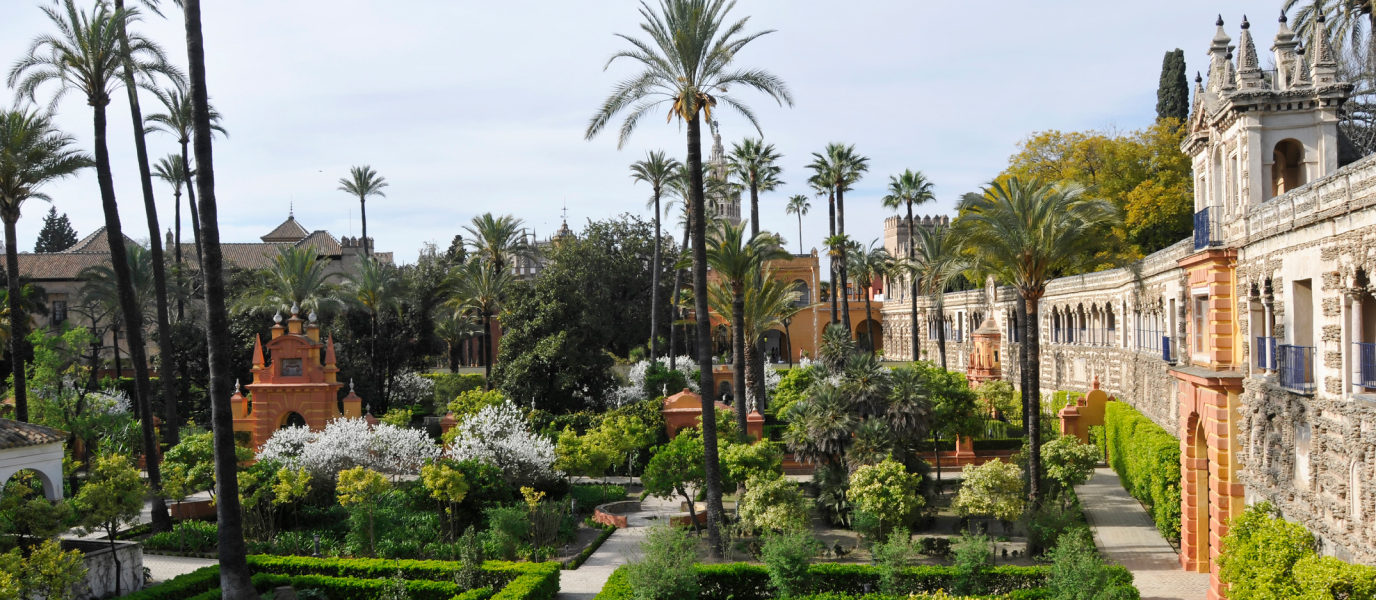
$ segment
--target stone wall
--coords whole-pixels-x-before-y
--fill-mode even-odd
[[[62,550],[80,550],[83,554],[83,559],[87,572],[85,580],[75,586],[73,597],[79,600],[110,597],[115,593],[115,577],[118,572],[121,596],[143,589],[143,556],[142,545],[134,542],[116,541],[115,548],[119,562],[117,571],[108,541],[96,541],[64,539],[62,543]]]

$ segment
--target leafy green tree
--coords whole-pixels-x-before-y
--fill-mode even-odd
[[[499,390],[493,390],[471,389],[460,394],[447,405],[449,411],[453,413],[456,419],[461,421],[468,417],[476,414],[486,407],[502,405],[507,401],[506,396]]]
[[[665,524],[647,528],[644,538],[640,545],[640,557],[626,565],[626,578],[634,600],[679,600],[697,598],[700,587],[695,567],[698,557],[698,538],[682,529]]]
[[[915,229],[918,225],[914,218],[913,207],[935,200],[933,190],[934,184],[920,171],[905,170],[902,174],[890,177],[887,195],[882,198],[882,206],[896,210],[906,208],[907,213],[906,222],[908,245],[907,260],[911,263],[916,261],[915,249],[917,244],[917,237]],[[917,322],[917,302],[910,302],[910,331],[912,331],[912,360],[920,360],[920,341],[916,334],[919,330]],[[910,287],[910,296],[915,299],[918,295],[917,278],[910,276],[908,280]]]
[[[53,125],[50,117],[35,110],[0,111],[0,218],[4,224],[8,297],[7,308],[11,317],[10,347],[13,383],[12,391],[15,401],[15,416],[20,421],[27,422],[29,418],[24,365],[22,358],[28,354],[25,345],[29,319],[21,303],[20,280],[16,226],[24,203],[30,199],[51,200],[40,189],[48,183],[71,176],[92,164],[91,159],[74,148],[76,138],[59,130]],[[55,208],[50,211],[39,238],[39,247],[47,249],[46,241],[55,246],[63,241],[59,236],[65,233],[75,237],[64,215],[59,223]],[[60,229],[61,224],[66,224],[66,231]]]
[[[766,93],[781,104],[793,105],[792,97],[784,82],[764,69],[740,69],[734,66],[739,52],[751,41],[770,32],[743,33],[747,18],[728,25],[724,19],[736,4],[723,0],[660,0],[658,11],[642,3],[642,29],[650,38],[649,42],[621,34],[634,48],[613,54],[607,65],[622,57],[642,65],[644,71],[618,85],[590,121],[584,137],[591,139],[608,126],[617,114],[629,110],[619,133],[618,148],[623,147],[644,115],[659,105],[670,104],[670,114],[686,122],[687,151],[684,165],[689,177],[688,204],[695,312],[705,317],[709,313],[707,286],[706,223],[701,142],[701,117],[712,122],[712,111],[719,102],[733,108],[760,130],[753,111],[726,90],[744,88]],[[716,523],[722,518],[721,483],[715,464],[717,449],[716,430],[708,419],[703,432],[707,460],[707,496],[710,546],[719,550],[721,541]],[[708,318],[698,318],[696,325],[704,418],[715,400],[711,371],[711,325]]]
[[[1091,475],[1102,453],[1099,448],[1091,444],[1082,444],[1075,435],[1063,435],[1043,446],[1043,459],[1045,466],[1046,476],[1057,483],[1061,490],[1070,489],[1087,481]]]
[[[983,595],[987,590],[987,571],[992,563],[993,557],[989,537],[982,535],[970,535],[967,531],[952,546],[953,562],[956,569],[956,574],[953,590],[956,594],[969,595]]]
[[[1020,470],[1017,465],[995,460],[978,466],[968,465],[964,468],[962,485],[953,505],[959,515],[965,517],[986,515],[1005,521],[1015,521],[1023,514],[1026,504],[1023,494],[1023,485]]]
[[[691,509],[694,505],[693,497],[688,493],[688,487],[701,488],[705,483],[706,476],[705,472],[704,447],[701,435],[694,429],[683,429],[669,443],[657,448],[642,475],[642,484],[651,495],[662,498],[672,498],[675,493],[681,496]],[[690,519],[695,530],[700,528],[695,510],[690,510]]]
[[[851,475],[849,494],[857,509],[872,516],[880,522],[881,537],[887,537],[887,533],[897,527],[905,526],[918,516],[926,501],[919,491],[921,476],[908,472],[903,465],[891,459],[887,459],[877,464],[861,466]]]
[[[797,216],[799,224],[799,236],[798,240],[799,246],[799,255],[804,254],[803,238],[802,233],[802,218],[807,215],[811,207],[810,203],[805,195],[793,195],[789,200],[785,209],[786,214],[792,214]]]
[[[34,253],[45,253],[60,252],[76,244],[79,239],[66,214],[58,215],[56,209],[52,207],[44,220],[43,226],[39,233],[34,249]]]
[[[441,523],[448,522],[448,536],[452,541],[457,535],[457,524],[459,520],[456,512],[460,503],[467,497],[471,486],[461,469],[455,468],[451,461],[441,460],[421,467],[421,479],[425,488],[430,491],[430,496],[436,500],[439,507]]]
[[[66,522],[73,514],[72,507],[66,502],[50,502],[43,496],[41,484],[31,471],[21,471],[10,478],[0,490],[0,532],[14,536],[23,550],[28,553],[39,541],[54,537],[67,528]],[[59,481],[53,484],[61,485]]]
[[[386,194],[381,190],[389,185],[379,173],[369,165],[351,167],[349,177],[339,179],[339,190],[357,197],[360,203],[360,212],[364,258],[371,257],[371,250],[372,242],[367,233],[366,220],[366,202],[369,197],[376,197],[385,198]]]
[[[82,518],[82,530],[86,535],[100,530],[107,535],[116,572],[120,571],[120,562],[115,544],[116,535],[121,527],[135,523],[143,507],[143,499],[147,490],[138,473],[126,456],[104,455],[95,458],[89,468],[87,480],[75,498],[74,503]],[[115,583],[115,596],[121,596],[121,585],[118,576]]]
[[[772,476],[756,476],[749,479],[738,510],[741,523],[751,530],[772,532],[779,531],[806,530],[810,525],[811,516],[808,502],[797,484],[780,475]]]
[[[74,597],[74,586],[84,580],[87,570],[84,565],[82,553],[77,550],[63,552],[58,540],[46,540],[35,548],[26,559],[17,548],[6,554],[0,554],[0,600],[26,600],[34,598],[49,600],[68,600]]]
[[[801,367],[792,368],[783,373],[778,384],[770,407],[776,415],[785,415],[789,406],[805,398],[809,390],[817,378],[817,368],[810,366],[805,368]]]
[[[375,519],[376,512],[384,498],[393,492],[391,484],[382,474],[363,467],[356,467],[338,472],[338,479],[336,489],[340,505],[349,508],[357,507],[366,516],[368,548],[369,557],[376,555]]]
[[[1217,558],[1220,580],[1229,585],[1228,597],[1237,600],[1259,600],[1273,598],[1295,598],[1301,596],[1301,590],[1292,575],[1294,565],[1300,560],[1315,554],[1314,536],[1303,525],[1284,520],[1269,501],[1246,507],[1244,512],[1230,520],[1227,534],[1222,541],[1222,552]]]
[[[939,442],[943,438],[952,440],[977,435],[983,426],[983,421],[979,414],[976,402],[977,396],[970,388],[964,374],[945,370],[929,363],[921,362],[912,365],[921,375],[922,385],[928,392],[931,403],[931,420],[934,425],[932,429],[934,441]],[[941,478],[940,455],[938,451],[936,465],[938,483]]]
[[[1119,213],[1109,202],[1084,198],[1081,186],[1056,185],[1013,178],[1003,182],[994,182],[979,195],[969,194],[958,204],[962,216],[956,221],[962,248],[973,256],[976,263],[1002,281],[1011,282],[1025,300],[1026,314],[1023,342],[1027,349],[1027,365],[1021,365],[1022,372],[1041,373],[1039,302],[1050,279],[1063,274],[1077,272],[1088,266],[1105,264],[1101,251],[1112,242],[1110,232],[1122,222]],[[1031,445],[1029,468],[1030,494],[1034,510],[1041,502],[1041,437],[1040,418],[1029,418],[1028,438]],[[1026,402],[1040,402],[1040,379],[1029,376],[1024,396]]]
[[[210,490],[215,492],[215,451],[213,435],[210,431],[198,434],[185,436],[179,444],[169,449],[164,455],[163,462],[170,468],[182,470],[187,485],[193,491]],[[235,465],[242,465],[253,459],[253,452],[241,446],[235,446]]]
[[[683,166],[677,160],[669,157],[661,150],[647,152],[646,159],[633,163],[631,169],[633,181],[649,183],[652,189],[652,201],[655,214],[655,244],[654,257],[651,265],[652,279],[651,290],[659,290],[662,239],[660,222],[661,212],[661,197],[669,183]],[[654,362],[657,356],[657,347],[659,316],[659,293],[651,293],[651,320],[649,350],[649,361]],[[673,353],[672,346],[668,352]]]
[[[722,453],[722,463],[726,469],[727,478],[731,481],[746,484],[752,480],[761,479],[766,480],[783,476],[782,462],[783,456],[781,451],[773,444],[763,441],[758,441],[753,443],[739,443],[729,444]]]
[[[810,570],[810,564],[820,551],[823,545],[812,535],[811,530],[791,528],[778,533],[770,533],[766,535],[761,549],[760,558],[769,574],[770,584],[776,591],[778,597],[791,598],[804,596],[810,589],[812,581]]]
[[[1184,51],[1177,49],[1166,52],[1164,56],[1157,95],[1157,120],[1173,119],[1182,124],[1188,120],[1190,108],[1190,92],[1187,78]]]
[[[555,453],[556,453],[555,469],[572,476],[582,476],[592,478],[602,478],[613,462],[613,454],[592,435],[580,435],[570,426],[566,426],[556,439]]]

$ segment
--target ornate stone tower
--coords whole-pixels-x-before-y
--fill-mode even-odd
[[[714,211],[716,215],[725,219],[733,225],[739,225],[741,220],[741,204],[740,191],[729,191],[722,197],[709,194],[707,199],[708,209]],[[712,151],[706,168],[708,176],[725,182],[729,176],[720,133],[716,121],[711,121],[711,126],[713,141]]]
[[[329,422],[338,418],[362,417],[360,398],[351,391],[341,402],[337,395],[343,384],[336,381],[337,368],[332,336],[327,342],[321,343],[319,328],[313,311],[304,322],[297,314],[299,309],[293,307],[291,316],[284,327],[281,314],[275,315],[270,340],[265,346],[256,339],[253,357],[253,382],[247,386],[250,399],[237,392],[231,399],[235,431],[249,433],[251,447],[258,448],[277,430],[289,426],[306,426],[319,431]],[[270,364],[265,361],[264,353],[265,348],[273,360]]]

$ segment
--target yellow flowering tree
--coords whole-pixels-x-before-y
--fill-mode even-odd
[[[876,464],[859,467],[850,477],[850,488],[848,494],[856,509],[870,515],[879,521],[882,532],[890,531],[896,526],[908,524],[926,504],[919,492],[921,476],[907,472],[902,464],[889,458]]]
[[[1006,521],[1016,520],[1024,511],[1025,505],[1021,472],[1017,465],[996,460],[992,460],[978,466],[968,465],[963,468],[963,483],[953,505],[958,515],[965,517],[981,515],[987,515]]]
[[[421,481],[425,488],[430,491],[430,496],[438,501],[441,524],[447,520],[450,539],[456,537],[456,514],[457,504],[463,501],[469,490],[469,484],[461,470],[453,468],[448,461],[438,461],[421,467]]]
[[[115,535],[122,526],[133,524],[142,510],[147,489],[127,456],[117,455],[98,456],[92,461],[87,480],[73,501],[82,517],[82,531],[87,534],[100,531],[107,534],[116,570],[121,568],[115,546]],[[119,578],[115,579],[115,596],[122,596]]]
[[[378,505],[392,490],[390,482],[380,473],[361,466],[338,472],[337,494],[340,505],[347,508],[356,507],[366,516],[369,555],[375,555],[375,515]]]

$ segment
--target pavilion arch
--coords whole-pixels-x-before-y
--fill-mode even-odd
[[[0,418],[0,486],[6,483],[17,473],[24,471],[32,471],[41,483],[45,497],[52,502],[63,498],[63,444],[67,437],[65,432],[47,427]]]
[[[883,347],[883,327],[876,319],[865,319],[855,326],[855,337],[862,347],[868,349],[872,348],[876,350]]]
[[[62,485],[61,473],[50,473],[48,469],[28,468],[22,468],[17,470],[0,472],[0,475],[4,475],[4,479],[0,481],[0,495],[3,495],[5,489],[13,480],[26,474],[32,474],[41,486],[44,497],[50,501],[62,500]]]
[[[1271,184],[1272,197],[1278,196],[1304,185],[1305,181],[1304,165],[1305,153],[1303,144],[1292,138],[1287,138],[1277,143],[1272,153]]]
[[[289,427],[304,427],[309,426],[304,416],[297,412],[293,411],[286,411],[279,417],[278,429],[283,429]]]
[[[793,303],[797,307],[805,307],[811,305],[811,297],[809,285],[804,279],[796,279],[793,283],[794,288],[799,294],[799,298]]]

